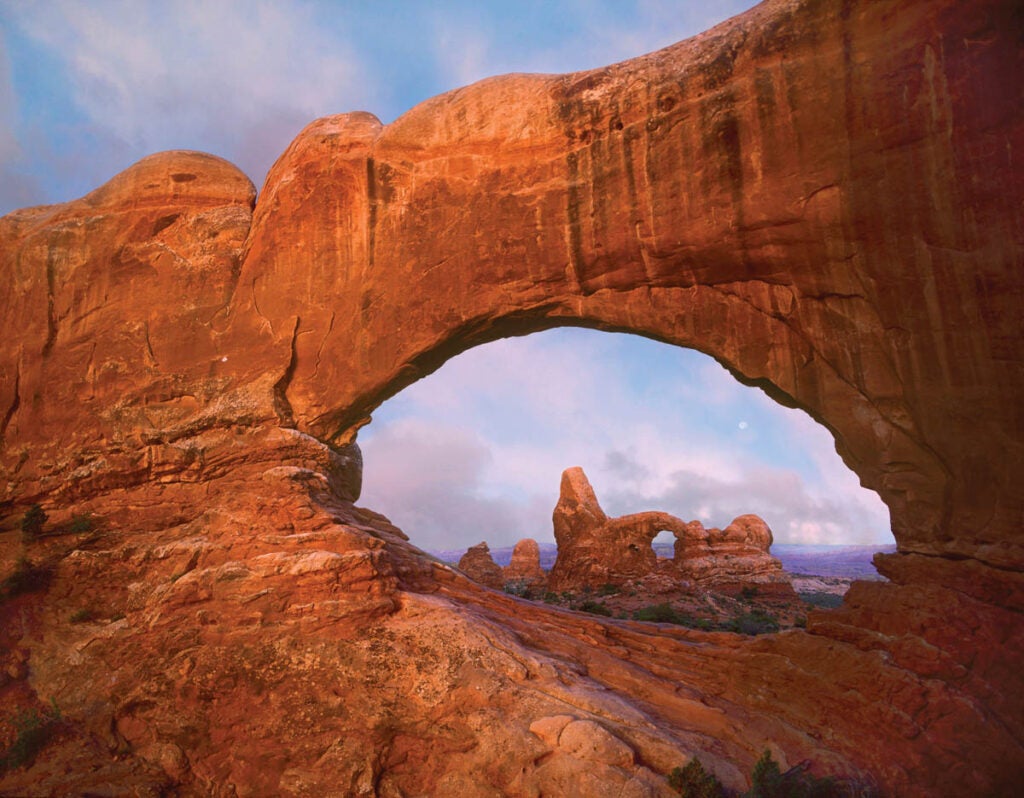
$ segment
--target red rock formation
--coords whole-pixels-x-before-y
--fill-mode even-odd
[[[646,512],[609,519],[601,508],[592,487],[580,467],[563,471],[559,501],[553,513],[554,533],[559,553],[549,579],[551,590],[559,591],[598,587],[605,584],[621,585],[658,573],[675,581],[685,580],[702,585],[748,583],[787,582],[781,563],[768,554],[773,536],[764,521],[755,515],[745,515],[736,519],[724,530],[706,530],[699,521],[685,522],[664,512]],[[656,556],[651,543],[661,531],[671,531],[676,539],[674,557],[671,561]]]
[[[502,589],[506,581],[502,568],[492,559],[487,542],[482,542],[476,545],[469,547],[458,563],[458,568],[469,577],[480,584],[497,589]]]
[[[781,563],[769,554],[773,538],[771,531],[762,518],[748,513],[735,519],[723,530],[706,528],[698,521],[692,521],[685,525],[685,532],[676,535],[673,563],[683,578],[699,584],[746,583],[768,583],[786,581]]]
[[[254,212],[252,184],[223,160],[188,152],[152,156],[78,202],[17,212],[0,220],[0,560],[8,576],[22,547],[16,521],[36,501],[59,528],[76,512],[94,512],[98,533],[45,537],[25,550],[47,579],[0,605],[9,681],[0,688],[4,707],[60,705],[65,722],[32,769],[4,773],[0,790],[12,794],[83,794],[111,784],[138,792],[267,794],[553,793],[598,756],[608,790],[659,794],[657,777],[693,753],[735,788],[766,745],[785,767],[808,758],[825,772],[875,779],[891,795],[1013,794],[1022,776],[1024,546],[1024,380],[1021,321],[1024,196],[1019,4],[1010,0],[770,0],[704,35],[634,61],[576,75],[499,77],[428,101],[385,128],[366,113],[320,120],[305,129],[274,167]],[[488,591],[418,553],[384,517],[354,507],[360,477],[355,432],[382,400],[473,344],[563,324],[629,331],[711,353],[743,380],[811,413],[833,433],[845,462],[889,504],[900,554],[879,563],[891,582],[856,586],[841,612],[811,615],[807,631],[749,639],[575,616]]]
[[[535,540],[527,538],[517,542],[514,548],[509,565],[504,568],[504,578],[506,583],[513,583],[534,589],[543,589],[547,582],[547,576],[541,567],[539,546]]]

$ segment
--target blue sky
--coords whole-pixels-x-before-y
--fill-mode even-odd
[[[428,97],[491,75],[509,72],[563,72],[597,67],[656,49],[700,32],[754,4],[748,0],[579,0],[560,2],[261,2],[257,0],[122,0],[118,2],[0,2],[0,212],[79,197],[148,153],[175,148],[209,151],[237,163],[260,186],[270,165],[305,124],[322,115],[368,109],[387,123]],[[830,435],[800,412],[783,409],[754,389],[744,388],[706,356],[634,338],[572,329],[497,342],[467,353],[384,405],[360,437],[366,462],[363,503],[389,515],[422,546],[456,548],[486,539],[498,546],[524,536],[551,540],[550,516],[563,467],[584,466],[608,512],[614,514],[657,508],[720,527],[744,511],[764,515],[780,542],[891,543],[887,512],[875,495],[862,489],[834,452]]]

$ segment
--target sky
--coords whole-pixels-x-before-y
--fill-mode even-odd
[[[212,0],[0,0],[0,215],[30,205],[65,201],[83,195],[144,156],[167,148],[209,151],[238,164],[260,187],[271,164],[300,130],[317,117],[357,110],[371,111],[387,124],[424,99],[492,75],[510,72],[565,72],[593,68],[642,54],[694,35],[753,5],[751,0],[593,0],[292,2]],[[755,389],[743,387],[707,356],[630,336],[566,329],[496,342],[467,352],[377,409],[373,423],[359,434],[365,461],[363,504],[385,513],[424,548],[460,548],[486,539],[495,547],[525,537],[552,541],[551,517],[563,468],[584,466],[606,511],[613,515],[655,509],[720,527],[741,513],[756,512],[768,520],[778,542],[891,544],[887,510],[838,459],[829,433],[798,411],[781,408]]]

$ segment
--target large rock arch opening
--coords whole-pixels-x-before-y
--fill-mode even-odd
[[[1010,793],[1021,781],[1024,444],[1020,269],[1024,206],[1020,7],[1009,0],[770,0],[711,31],[657,53],[590,73],[496,78],[428,101],[385,128],[366,113],[313,122],[275,164],[257,204],[252,184],[229,163],[193,152],[152,155],[80,201],[12,213],[0,221],[0,458],[5,566],[13,566],[21,545],[15,518],[37,501],[62,525],[79,509],[97,512],[112,533],[67,551],[63,535],[25,544],[54,570],[52,585],[8,607],[31,607],[28,626],[3,625],[23,654],[4,665],[26,695],[56,698],[85,745],[64,747],[73,767],[47,769],[54,794],[91,790],[90,778],[200,785],[384,785],[392,791],[465,791],[474,773],[495,790],[556,792],[564,773],[595,773],[581,752],[598,740],[602,783],[642,783],[655,795],[682,752],[700,752],[736,788],[766,744],[794,763],[812,757],[837,774],[869,775],[896,795]],[[481,592],[414,550],[383,518],[358,507],[358,428],[377,404],[469,345],[564,324],[628,331],[708,352],[741,378],[810,413],[833,433],[845,462],[890,506],[899,553],[879,562],[891,584],[860,586],[839,613],[808,621],[808,631],[750,643],[577,619]],[[244,736],[234,731],[269,690],[282,708]],[[104,613],[103,629],[67,620],[86,603]],[[36,773],[3,777],[13,792],[37,791]],[[421,738],[445,719],[436,746]]]
[[[1002,431],[1020,429],[1017,379],[1000,365],[1013,339],[1011,311],[998,287],[1012,280],[1020,189],[1002,151],[980,150],[975,142],[990,135],[982,120],[999,120],[1006,142],[1021,134],[1014,112],[1017,92],[1004,83],[1016,63],[1012,43],[972,49],[969,31],[1012,29],[1006,4],[802,4],[766,3],[698,38],[643,58],[584,74],[498,77],[426,102],[385,128],[366,113],[329,118],[310,125],[274,166],[255,214],[232,310],[232,337],[272,348],[290,363],[279,386],[298,428],[335,441],[348,442],[376,404],[462,350],[485,341],[568,323],[637,333],[709,353],[746,381],[806,410],[833,432],[844,460],[888,505],[902,550],[974,558],[999,566],[1020,565],[1020,439]],[[893,40],[886,21],[896,8],[908,36]],[[1006,441],[997,463],[985,446],[992,438]]]
[[[524,536],[552,542],[551,512],[557,501],[562,471],[574,464],[583,467],[612,517],[657,509],[723,529],[738,515],[758,513],[772,529],[777,543],[893,544],[888,511],[873,492],[865,490],[835,452],[834,437],[804,413],[779,405],[759,390],[742,385],[712,359],[700,353],[634,336],[564,328],[475,347],[381,405],[358,436],[364,462],[361,503],[388,515],[418,545],[430,551],[460,551],[484,538],[492,548],[510,546]]]

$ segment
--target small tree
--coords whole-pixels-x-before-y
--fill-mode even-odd
[[[765,749],[761,757],[755,765],[751,775],[752,787],[748,794],[749,798],[783,798],[791,793],[783,792],[784,782],[778,763],[773,759],[769,750]]]
[[[21,526],[23,536],[27,539],[35,539],[41,534],[48,517],[40,504],[33,504],[26,512],[22,519]]]
[[[675,767],[668,777],[668,785],[681,795],[690,798],[721,798],[725,795],[723,786],[714,775],[706,771],[698,759],[694,756],[685,767]]]

